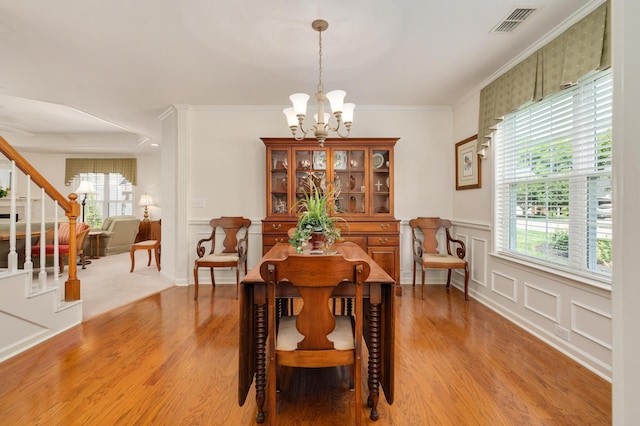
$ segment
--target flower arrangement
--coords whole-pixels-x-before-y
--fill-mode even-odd
[[[347,222],[344,218],[332,215],[332,213],[336,213],[335,200],[340,194],[340,186],[333,183],[321,181],[317,184],[313,175],[309,175],[303,182],[302,187],[303,197],[298,200],[291,209],[301,212],[292,238],[288,241],[300,252],[304,244],[309,241],[314,233],[322,233],[326,243],[330,246],[334,242],[340,238],[341,229],[335,224],[340,221]]]

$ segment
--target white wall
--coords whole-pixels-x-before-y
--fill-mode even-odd
[[[149,194],[152,198],[154,205],[148,207],[150,220],[157,220],[162,218],[162,209],[163,201],[161,195],[161,176],[162,176],[160,164],[161,158],[161,151],[159,147],[157,149],[148,153],[137,155],[137,166],[138,170],[137,177],[137,184],[134,188],[134,197],[133,214],[138,217],[142,218],[144,214],[144,208],[138,205],[141,196],[145,193]]]
[[[225,215],[242,215],[254,221],[250,233],[249,268],[261,259],[261,221],[266,215],[265,199],[266,149],[259,137],[289,137],[290,133],[280,107],[230,107],[178,106],[180,112],[164,116],[164,122],[185,123],[186,129],[163,136],[163,154],[175,158],[179,155],[174,149],[179,146],[178,150],[186,155],[184,185],[186,196],[185,207],[186,222],[179,231],[188,236],[190,242],[182,248],[163,244],[163,271],[178,284],[194,283],[192,270],[197,240],[209,235],[208,221],[214,217]],[[400,137],[395,149],[395,217],[406,222],[412,217],[435,215],[451,218],[454,183],[454,153],[451,145],[452,114],[450,108],[438,107],[413,107],[389,108],[358,106],[352,131],[352,137]],[[410,275],[410,256],[402,255],[402,276]],[[234,282],[235,278],[229,270],[218,282]],[[176,262],[171,271],[165,269],[165,255]],[[409,236],[404,225],[402,243],[405,251]],[[211,282],[204,272],[200,282]],[[172,175],[164,169],[165,163],[163,158],[163,174]],[[192,206],[203,201],[204,207]],[[164,192],[163,199],[172,196]],[[175,135],[179,141],[171,141]]]
[[[640,207],[640,161],[640,145],[638,141],[638,119],[640,115],[638,100],[640,96],[640,50],[637,43],[640,38],[640,27],[637,22],[640,15],[640,3],[636,0],[613,0],[613,51],[614,97],[613,160],[614,168],[614,195],[616,210],[614,215],[613,288],[613,344],[614,349],[613,392],[613,424],[618,425],[640,424],[640,405],[637,400],[640,393],[640,341],[638,328],[640,324],[640,310],[638,306],[640,299],[640,286],[638,280],[638,242],[640,238],[640,223],[637,218]]]
[[[493,175],[493,152],[489,147],[486,158],[482,161],[482,188],[456,191],[453,197],[453,214],[456,235],[467,243],[467,258],[471,268],[470,293],[474,298],[584,365],[600,376],[609,380],[612,376],[613,347],[611,291],[603,286],[594,286],[568,276],[533,268],[529,265],[500,257],[493,253],[492,210]],[[453,106],[454,139],[452,143],[477,133],[480,88]],[[503,65],[505,70],[516,63]],[[568,340],[560,336],[568,333]]]
[[[482,223],[484,226],[488,226],[491,220],[492,178],[491,179],[492,159],[491,151],[489,148],[486,158],[481,161],[481,170],[482,176],[480,189],[474,189],[458,190],[453,192],[453,205],[454,217],[459,220],[463,220]],[[452,142],[454,144],[478,133],[479,91],[471,94],[454,105],[453,130],[454,138]]]
[[[188,177],[190,199],[205,200],[205,208],[189,208],[189,220],[209,219],[214,216],[239,214],[256,219],[263,219],[266,213],[265,200],[265,147],[259,137],[289,137],[290,133],[280,109],[225,109],[210,107],[192,107],[190,134],[191,140]],[[395,169],[396,198],[395,211],[398,218],[407,218],[414,214],[427,211],[446,216],[451,213],[451,185],[441,184],[452,175],[453,150],[449,151],[447,143],[451,138],[451,111],[447,108],[386,109],[362,107],[355,118],[352,136],[377,137],[401,137],[395,149],[396,164],[402,164]]]
[[[180,139],[188,139],[188,135],[184,135],[178,138],[180,131],[184,132],[187,126],[184,122],[186,112],[171,108],[161,117],[163,138],[161,156],[158,172],[160,172],[162,208],[163,215],[162,238],[162,274],[177,284],[184,284],[185,280],[183,273],[184,267],[184,255],[178,256],[178,253],[183,254],[188,252],[189,248],[185,240],[187,226],[185,214],[186,210],[186,195],[187,189],[185,176],[184,163],[185,154],[178,143]],[[179,268],[181,273],[176,273]]]

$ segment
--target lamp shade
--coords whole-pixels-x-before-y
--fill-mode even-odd
[[[139,202],[139,206],[149,206],[153,205],[153,201],[151,196],[145,193],[145,194],[142,195]]]
[[[355,106],[355,104],[351,103],[344,103],[343,107],[342,116],[343,122],[347,123],[351,123],[353,122],[353,118]]]
[[[283,112],[287,118],[287,121],[289,125],[289,127],[296,127],[298,124],[298,119],[296,115],[293,107],[289,107],[284,109]]]
[[[290,96],[290,100],[292,101],[293,107],[296,115],[306,115],[307,103],[309,96],[308,94],[301,93],[297,93]]]
[[[340,113],[343,111],[344,99],[346,95],[346,92],[342,90],[334,90],[326,93],[326,98],[329,100],[331,109],[333,113]]]
[[[79,186],[74,193],[79,194],[93,194],[97,193],[94,186],[92,182],[86,181],[81,181],[81,182]]]

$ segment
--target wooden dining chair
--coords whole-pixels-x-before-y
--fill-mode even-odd
[[[210,269],[210,273],[212,286],[215,286],[214,268],[227,267],[235,268],[236,278],[236,298],[238,298],[239,292],[239,272],[242,267],[246,276],[247,270],[248,230],[251,224],[251,220],[243,217],[222,217],[212,219],[210,222],[212,229],[211,235],[207,238],[202,239],[198,241],[196,249],[197,257],[194,263],[194,271],[195,289],[194,300],[197,300],[199,283],[198,276],[198,269],[204,267]],[[216,247],[216,234],[220,229],[224,234],[224,239],[221,246]]]
[[[64,222],[59,224],[58,229],[58,246],[59,268],[61,274],[64,270],[65,260],[76,262],[75,256],[73,260],[69,258],[69,246],[70,231],[69,223]],[[78,222],[76,225],[76,255],[80,257],[80,261],[83,269],[85,269],[87,264],[83,248],[87,236],[90,231],[89,225],[83,222]],[[45,243],[45,259],[54,256],[54,229],[50,229],[46,231],[44,241],[40,238],[31,248],[31,256],[40,258],[41,244]]]
[[[361,376],[363,309],[363,283],[369,275],[370,267],[364,260],[354,261],[347,260],[341,255],[292,255],[283,260],[271,260],[261,265],[260,272],[268,287],[268,333],[267,352],[269,359],[268,382],[268,405],[270,424],[276,424],[276,394],[278,366],[317,368],[322,367],[351,366],[350,383],[355,390],[355,414],[356,424],[360,426],[362,414]],[[293,286],[298,292],[303,302],[298,315],[280,316],[276,299],[276,286]],[[355,316],[337,315],[330,309],[330,300],[333,290],[339,285],[352,287],[354,291]]]
[[[139,250],[144,250],[148,252],[148,261],[147,266],[151,266],[152,254],[153,250],[157,269],[159,272],[161,269],[161,262],[160,258],[161,248],[161,220],[149,222],[149,239],[137,242],[132,245],[130,251],[131,265],[130,272],[133,272],[135,265],[135,252]]]
[[[469,300],[468,293],[469,271],[468,263],[464,258],[466,254],[466,249],[463,241],[452,238],[450,231],[452,225],[450,220],[442,219],[438,217],[419,217],[409,221],[412,232],[413,252],[413,285],[415,288],[416,278],[416,267],[419,266],[422,273],[422,297],[424,297],[425,274],[425,270],[430,269],[448,269],[446,288],[450,288],[452,269],[460,269],[464,270],[464,286],[465,300]],[[446,253],[438,251],[438,245],[437,234],[443,228],[446,240]],[[457,245],[455,248],[455,256],[452,252],[452,245]]]

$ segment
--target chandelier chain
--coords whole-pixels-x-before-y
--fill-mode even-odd
[[[355,104],[343,102],[346,94],[345,90],[334,90],[325,94],[322,78],[322,32],[328,28],[328,22],[322,19],[318,19],[312,22],[312,28],[318,32],[318,82],[316,96],[318,112],[314,117],[317,122],[305,130],[304,123],[309,95],[304,93],[295,93],[289,97],[294,106],[283,110],[293,136],[297,140],[303,140],[311,131],[321,147],[328,136],[329,132],[335,132],[341,139],[349,136],[352,123]],[[325,106],[330,106],[335,118],[335,127],[329,123],[330,113],[325,111]],[[341,131],[343,127],[347,131]],[[344,122],[344,127],[340,126]],[[299,136],[298,131],[302,132]]]
[[[318,92],[320,92],[324,93],[324,89],[322,81],[322,30],[319,31],[319,62],[318,60],[319,68],[319,77]]]

